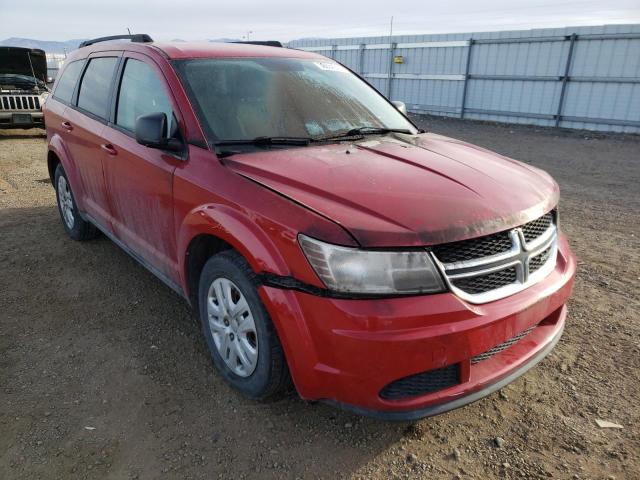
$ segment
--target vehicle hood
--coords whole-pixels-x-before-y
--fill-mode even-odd
[[[363,247],[422,246],[461,240],[493,233],[518,226],[544,214],[556,206],[559,196],[558,185],[546,172],[470,144],[434,134],[413,135],[401,135],[370,137],[358,142],[272,150],[238,154],[225,158],[224,163],[237,173],[299,203],[343,226]]]
[[[28,81],[35,75],[39,82],[39,86],[44,90],[47,76],[47,65],[45,52],[39,49],[35,49],[15,47],[0,47],[0,82],[4,87],[7,82],[9,86],[15,86],[20,89],[24,89],[29,86]],[[28,79],[23,79],[20,83],[16,84],[17,80],[21,77],[28,77]]]

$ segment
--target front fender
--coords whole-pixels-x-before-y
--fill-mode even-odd
[[[239,210],[220,204],[206,204],[193,209],[184,219],[179,229],[177,239],[178,252],[182,252],[179,261],[181,281],[188,292],[187,265],[187,257],[186,253],[192,240],[198,236],[205,234],[212,235],[228,243],[246,259],[254,272],[268,272],[284,276],[290,275],[290,269],[277,248],[265,232],[251,219]]]
[[[188,299],[190,295],[187,274],[187,251],[192,240],[202,234],[212,235],[227,242],[243,256],[256,273],[268,272],[283,276],[291,276],[295,274],[285,261],[278,247],[258,222],[241,211],[219,204],[208,204],[196,208],[189,213],[181,224],[177,239],[179,251],[185,252],[180,259],[181,280]],[[293,381],[299,393],[304,397],[310,396],[312,378],[310,374],[318,362],[318,358],[309,328],[297,305],[293,291],[264,287],[260,287],[258,292],[271,317],[283,347]],[[296,235],[292,234],[290,238],[286,238],[280,248],[287,248],[286,245],[297,245]],[[288,233],[283,232],[278,238],[289,237]]]

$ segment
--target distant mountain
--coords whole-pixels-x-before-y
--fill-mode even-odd
[[[206,41],[211,42],[220,42],[225,43],[242,41],[241,39],[233,38],[217,38],[215,39],[209,39]]]
[[[0,46],[11,46],[29,48],[36,48],[41,49],[48,53],[60,53],[69,52],[78,48],[79,45],[84,39],[77,39],[65,41],[47,41],[32,39],[13,37],[4,40],[0,40]]]

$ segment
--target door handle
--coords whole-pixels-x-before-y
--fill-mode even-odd
[[[70,122],[67,121],[63,121],[61,124],[61,125],[65,130],[69,131],[69,132],[73,130],[73,127]]]
[[[109,155],[113,156],[117,155],[117,150],[110,144],[101,144],[101,148],[109,154]]]

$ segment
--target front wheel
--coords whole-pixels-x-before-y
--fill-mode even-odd
[[[55,171],[54,179],[58,208],[62,222],[66,232],[72,239],[80,241],[88,240],[94,238],[97,234],[97,230],[93,224],[84,220],[79,213],[71,188],[68,178],[61,164],[58,165]]]
[[[271,398],[285,391],[289,383],[289,375],[282,347],[272,322],[258,295],[255,275],[245,260],[236,251],[225,251],[210,258],[202,270],[199,288],[199,306],[203,332],[207,341],[215,367],[230,384],[248,397],[261,400]]]

